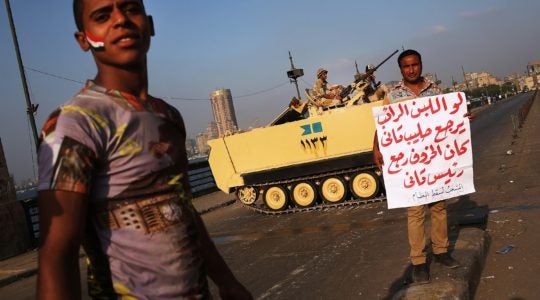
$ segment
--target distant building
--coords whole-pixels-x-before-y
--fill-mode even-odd
[[[219,137],[219,133],[217,123],[213,121],[212,121],[208,123],[207,132],[208,139],[214,139]]]
[[[521,76],[515,73],[508,75],[504,78],[504,82],[506,83],[510,83],[513,85],[514,91],[518,91],[521,90],[520,87],[520,82],[523,81],[522,78],[524,76]]]
[[[513,82],[520,79],[521,76],[520,75],[516,73],[511,73],[513,74],[510,74],[504,77],[504,81],[507,82]]]
[[[0,140],[0,203],[4,203],[16,200],[15,190],[12,177],[9,174],[8,168],[6,160],[1,139]]]
[[[458,91],[467,91],[467,86],[465,82],[462,82],[460,83],[456,81],[454,81],[453,88],[453,90],[457,92]]]
[[[536,89],[539,85],[540,87],[540,80],[539,82],[540,76],[540,74],[535,74],[533,75],[524,77],[524,80],[521,82],[520,87],[521,90],[527,90],[525,89],[531,90]]]
[[[527,75],[530,76],[538,74],[540,74],[540,60],[534,60],[536,61],[532,61],[528,62],[527,67]]]
[[[188,157],[194,156],[196,153],[196,141],[193,139],[188,137],[187,139],[186,137],[186,153]]]
[[[487,72],[468,72],[470,73],[465,73],[465,75],[466,85],[471,89],[482,87],[490,85],[500,85],[503,83],[500,81],[494,76]]]
[[[197,133],[196,139],[197,153],[200,154],[208,154],[209,152],[209,147],[207,143],[208,139],[208,137],[206,133],[199,133],[198,135]]]
[[[212,110],[215,122],[217,126],[219,137],[236,132],[238,128],[233,102],[231,91],[228,89],[219,89],[214,91],[210,94]]]
[[[535,60],[537,61],[532,61],[528,63],[527,68],[527,75],[526,84],[529,89],[538,88],[540,85],[540,60]]]

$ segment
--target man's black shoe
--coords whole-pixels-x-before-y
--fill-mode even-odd
[[[439,254],[435,254],[434,256],[435,258],[435,262],[436,262],[447,267],[452,269],[460,266],[459,262],[454,259],[447,253],[443,253]]]
[[[424,284],[429,283],[430,279],[429,277],[429,273],[426,262],[425,264],[413,265],[412,274],[412,279],[413,283],[418,284]]]

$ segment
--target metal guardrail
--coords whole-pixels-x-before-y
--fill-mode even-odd
[[[198,159],[189,162],[188,171],[188,175],[191,188],[193,196],[196,197],[216,191],[217,187],[207,159]]]
[[[521,106],[519,110],[516,114],[512,114],[511,117],[514,131],[514,135],[516,135],[519,130],[523,125],[528,114],[531,106],[537,95],[538,91],[537,89],[532,96]]]
[[[188,175],[190,184],[192,189],[192,193],[195,197],[210,193],[217,190],[217,187],[207,159],[206,158],[194,159],[196,160],[189,161],[188,168]],[[17,192],[17,200],[21,201],[26,200],[37,199],[37,188],[34,187],[23,192]]]

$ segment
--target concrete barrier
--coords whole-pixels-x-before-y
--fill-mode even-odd
[[[30,237],[23,207],[19,201],[10,201],[5,203],[0,204],[0,241],[2,241],[2,245],[0,248],[0,260],[23,253],[32,248],[32,243]]]

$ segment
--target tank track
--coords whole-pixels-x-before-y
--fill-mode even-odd
[[[366,199],[349,199],[339,203],[327,203],[323,201],[315,205],[308,207],[297,207],[289,203],[289,207],[283,210],[271,210],[263,203],[257,206],[257,202],[263,202],[257,200],[254,204],[248,205],[241,202],[238,198],[236,201],[250,210],[261,214],[270,215],[280,215],[294,213],[314,211],[320,211],[325,209],[345,207],[357,205],[363,205],[378,202],[386,201],[386,195],[382,193],[377,197]],[[251,185],[260,189],[264,189],[273,185],[291,185],[301,181],[315,181],[329,176],[346,175],[361,171],[375,170],[376,166],[373,165],[366,166],[331,172],[309,176],[256,184]]]
[[[296,213],[304,212],[317,211],[321,211],[327,209],[338,208],[359,205],[365,205],[370,203],[381,202],[386,201],[386,195],[381,196],[369,199],[357,199],[347,200],[343,202],[339,203],[332,204],[326,203],[322,203],[309,207],[295,207],[293,206],[281,211],[276,211],[270,210],[263,204],[262,206],[258,205],[247,205],[238,200],[235,200],[239,203],[250,210],[261,214],[268,215],[280,215]]]

